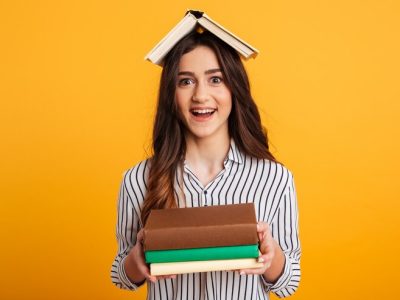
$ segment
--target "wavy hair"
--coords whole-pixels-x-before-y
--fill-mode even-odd
[[[180,58],[185,54],[200,46],[206,46],[212,49],[216,55],[227,86],[231,90],[232,100],[232,109],[228,119],[229,134],[241,152],[249,156],[261,159],[276,160],[269,150],[267,132],[262,125],[258,109],[251,95],[249,80],[247,74],[240,57],[235,50],[208,31],[201,33],[194,31],[178,42],[165,58],[159,86],[158,101],[153,131],[153,155],[150,160],[150,166],[147,190],[141,214],[143,224],[145,224],[151,209],[171,208],[178,206],[175,197],[174,179],[176,172],[181,165],[186,151],[185,128],[180,118],[175,98]]]

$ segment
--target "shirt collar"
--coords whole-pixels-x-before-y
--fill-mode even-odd
[[[227,157],[225,161],[230,160],[237,163],[242,164],[243,162],[243,155],[238,148],[235,143],[233,139],[234,138],[231,138],[230,143],[230,149],[229,149]]]
[[[231,138],[230,141],[230,147],[227,156],[224,161],[224,165],[226,165],[228,161],[237,162],[235,163],[242,164],[243,162],[243,155],[240,151],[236,145],[233,138]],[[185,167],[187,166],[186,159],[183,159],[183,162]]]

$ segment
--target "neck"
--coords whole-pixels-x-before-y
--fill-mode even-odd
[[[197,138],[190,136],[186,136],[186,160],[191,166],[195,167],[202,166],[210,171],[213,170],[220,169],[223,167],[223,163],[229,150],[230,144],[230,138],[228,134],[223,136],[204,138]]]

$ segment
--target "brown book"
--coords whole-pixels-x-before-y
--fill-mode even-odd
[[[245,245],[258,244],[257,227],[254,204],[250,203],[248,204],[240,204],[187,208],[160,209],[151,211],[144,229],[144,247],[145,251],[156,250],[181,249],[211,247]]]

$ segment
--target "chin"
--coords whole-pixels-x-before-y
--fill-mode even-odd
[[[213,136],[211,135],[213,134],[204,134],[206,133],[200,134],[192,133],[189,135],[195,139],[205,139]]]
[[[195,139],[205,139],[213,137],[215,137],[221,134],[220,132],[213,130],[194,130],[189,132],[190,136],[194,138]]]

